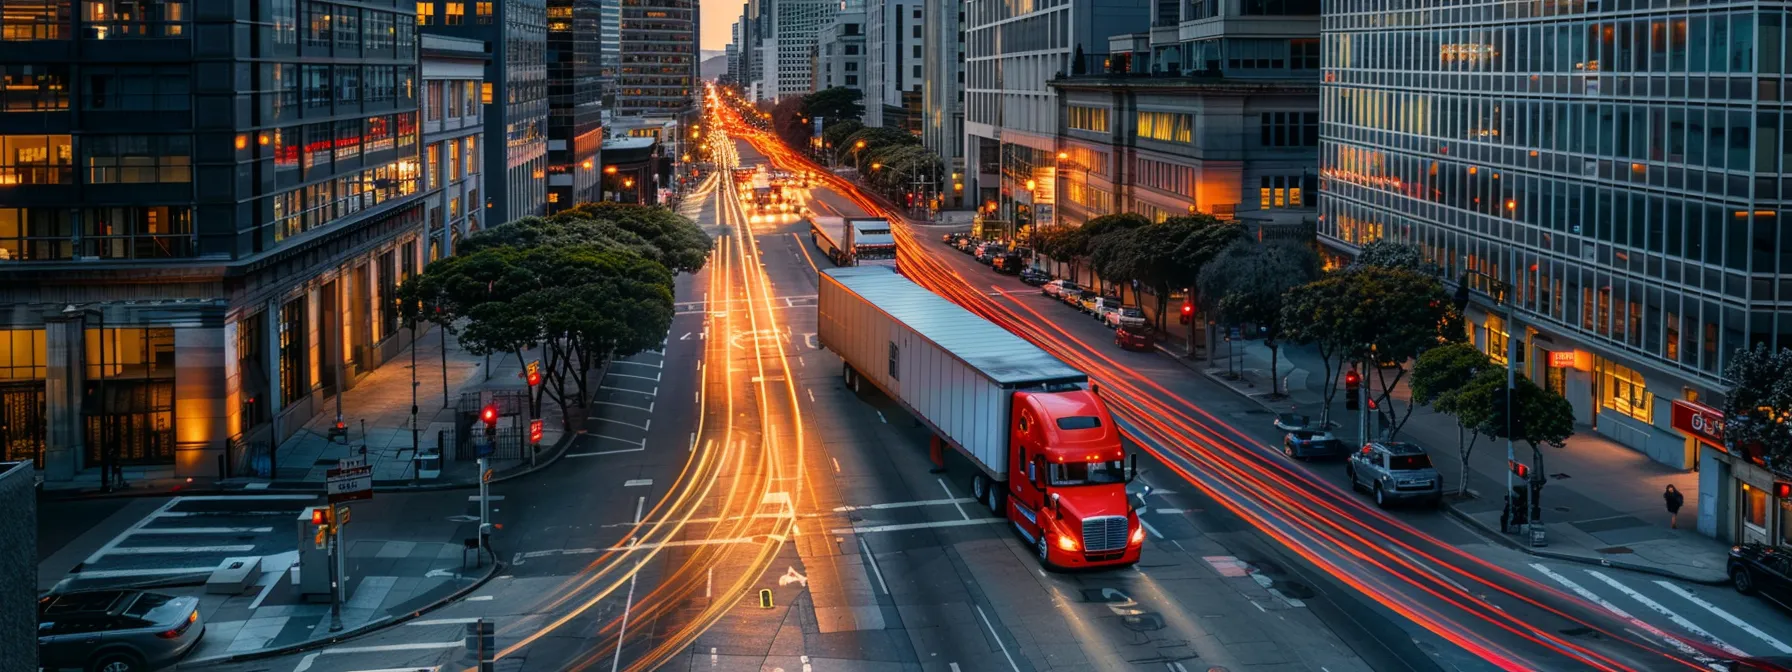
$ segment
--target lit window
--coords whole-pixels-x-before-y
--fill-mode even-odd
[[[465,2],[446,2],[444,11],[445,15],[444,20],[444,25],[462,25],[464,21],[465,7]]]
[[[1632,418],[1646,422],[1651,422],[1651,406],[1652,396],[1646,389],[1646,384],[1642,376],[1635,371],[1599,357],[1595,362],[1600,374],[1600,383],[1602,387],[1601,406]]]
[[[1764,529],[1766,524],[1767,494],[1765,490],[1743,483],[1742,489],[1744,509],[1743,514],[1743,521],[1750,527]]]

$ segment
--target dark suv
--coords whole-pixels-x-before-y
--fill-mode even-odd
[[[1727,564],[1727,572],[1735,589],[1742,594],[1759,594],[1784,607],[1792,605],[1792,557],[1785,552],[1759,543],[1750,543],[1735,546],[1730,549]]]
[[[1396,500],[1420,500],[1431,506],[1436,506],[1442,498],[1442,477],[1432,465],[1426,452],[1417,445],[1401,442],[1371,442],[1352,454],[1347,461],[1347,473],[1353,490],[1370,490],[1379,506],[1386,507]]]

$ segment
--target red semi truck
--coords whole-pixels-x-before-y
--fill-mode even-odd
[[[1128,463],[1114,421],[1087,376],[1049,353],[904,278],[888,267],[864,266],[821,270],[818,298],[818,341],[843,359],[843,375],[854,390],[867,383],[889,395],[978,468],[970,482],[972,495],[996,514],[1008,518],[1047,566],[1068,568],[1126,565],[1138,562],[1145,533],[1125,489],[1136,472],[1136,456]]]

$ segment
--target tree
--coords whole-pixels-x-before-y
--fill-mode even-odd
[[[657,261],[675,273],[694,273],[704,266],[713,247],[713,240],[694,222],[664,207],[610,202],[587,202],[553,215],[550,220],[564,222],[568,220],[585,219],[609,222],[622,229],[637,236],[659,251]]]
[[[1500,383],[1503,387],[1503,370],[1495,367],[1487,356],[1472,346],[1460,343],[1451,343],[1426,350],[1416,361],[1413,367],[1410,384],[1412,403],[1431,405],[1439,412],[1453,417],[1458,425],[1458,445],[1460,473],[1458,496],[1466,493],[1467,485],[1468,461],[1480,432],[1469,432],[1465,442],[1464,431],[1471,427],[1478,428],[1483,410],[1459,403],[1460,391],[1476,381],[1478,376],[1491,373],[1501,377]]]
[[[1566,399],[1540,387],[1526,377],[1518,376],[1508,398],[1505,372],[1498,370],[1487,370],[1477,375],[1470,383],[1454,393],[1453,403],[1461,406],[1467,419],[1474,423],[1469,429],[1494,439],[1508,439],[1529,444],[1533,452],[1529,500],[1532,511],[1531,520],[1536,523],[1540,510],[1540,494],[1546,472],[1541,445],[1546,444],[1560,448],[1573,433],[1574,422],[1572,405]]]
[[[826,124],[851,120],[856,121],[862,118],[864,111],[861,101],[863,93],[857,89],[842,87],[833,87],[805,95],[801,100],[801,108],[804,115],[810,118],[823,117]]]
[[[826,148],[838,148],[846,137],[863,129],[865,125],[854,119],[850,119],[838,122],[828,120],[825,124],[822,136]]]
[[[1758,343],[1751,349],[1737,349],[1725,371],[1725,377],[1734,384],[1725,394],[1723,435],[1725,443],[1739,454],[1745,454],[1759,447],[1768,466],[1778,473],[1786,473],[1792,466],[1792,349],[1772,349],[1764,343]]]
[[[1151,224],[1150,220],[1136,213],[1119,213],[1100,216],[1090,219],[1079,226],[1070,228],[1060,241],[1060,254],[1064,255],[1072,268],[1072,277],[1075,278],[1079,268],[1089,261],[1094,252],[1098,238],[1114,232],[1142,227]],[[1098,273],[1094,285],[1099,285],[1100,279]]]
[[[1397,242],[1384,238],[1380,238],[1365,245],[1356,259],[1356,265],[1413,271],[1422,271],[1423,259],[1420,249],[1411,245]]]
[[[1131,241],[1124,233],[1150,225],[1152,221],[1137,213],[1121,213],[1095,217],[1078,227],[1081,233],[1080,237],[1071,239],[1080,244],[1080,256],[1089,262],[1096,290],[1099,294],[1104,279],[1116,281],[1131,279],[1129,271],[1131,262],[1130,255]],[[1108,249],[1101,256],[1101,263],[1096,261],[1098,251],[1102,251],[1104,244]]]
[[[1319,278],[1321,263],[1316,253],[1305,247],[1287,244],[1259,244],[1248,241],[1237,241],[1227,246],[1202,268],[1197,280],[1198,295],[1206,304],[1203,310],[1214,310],[1227,322],[1235,324],[1251,323],[1259,326],[1272,353],[1271,398],[1280,398],[1279,379],[1279,348],[1282,335],[1282,307],[1288,290]]]

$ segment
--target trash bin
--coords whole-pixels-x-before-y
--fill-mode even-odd
[[[421,480],[439,478],[441,470],[441,453],[420,453],[414,459],[414,467],[417,478]]]

